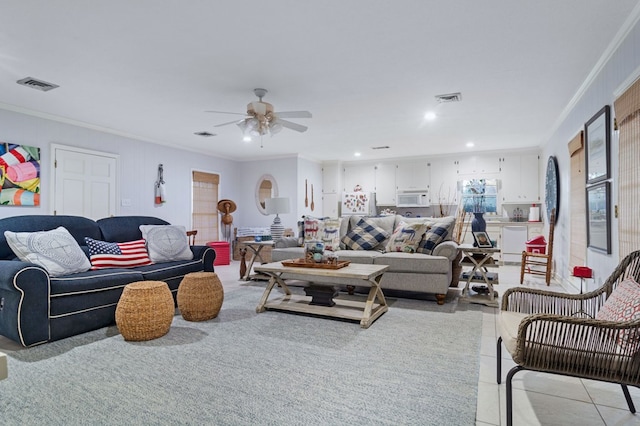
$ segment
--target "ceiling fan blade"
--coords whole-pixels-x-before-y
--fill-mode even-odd
[[[307,111],[283,111],[279,112],[275,112],[276,116],[284,118],[312,118],[312,116],[311,112]]]
[[[237,119],[232,121],[223,123],[216,125],[212,126],[215,127],[220,127],[225,126],[230,124],[234,124],[239,122],[243,120],[237,120]]]
[[[214,111],[210,110],[208,111],[204,111],[208,113],[213,113],[226,114],[241,115],[246,116],[246,113],[229,112],[221,111]]]
[[[304,132],[309,128],[306,126],[302,125],[285,120],[279,119],[278,118],[278,122],[284,127],[300,132]]]

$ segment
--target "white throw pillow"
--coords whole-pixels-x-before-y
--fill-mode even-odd
[[[89,260],[72,235],[63,227],[59,227],[53,230],[34,232],[19,232],[5,231],[4,234],[8,244],[19,259],[23,261],[33,263],[46,269],[50,276],[55,277],[88,271],[91,267]]]
[[[147,242],[147,247],[151,260],[156,263],[183,260],[190,260],[194,257],[189,245],[185,226],[171,225],[140,225],[139,229],[141,230],[142,236]]]

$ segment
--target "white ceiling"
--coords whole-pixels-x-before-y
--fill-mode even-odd
[[[362,160],[467,152],[466,143],[473,140],[478,151],[526,148],[543,145],[601,57],[606,53],[629,17],[637,17],[637,0],[539,0],[528,2],[508,0],[407,0],[241,1],[127,0],[93,1],[71,0],[3,0],[0,6],[0,107],[75,122],[150,141],[232,159],[254,159],[298,154],[316,160],[354,160],[353,153],[360,150]],[[212,127],[240,116],[205,113],[209,109],[243,113],[257,86],[270,90],[264,100],[273,104],[276,111],[310,110],[312,119],[290,119],[310,127],[304,134],[285,129],[279,134],[254,143],[243,143],[237,126]],[[58,89],[44,93],[15,83],[26,76],[61,85]],[[462,103],[436,104],[435,95],[461,91]],[[433,108],[439,116],[434,122],[423,122],[423,114]],[[198,131],[211,131],[218,136],[206,138],[193,135]],[[389,150],[371,150],[388,144]]]

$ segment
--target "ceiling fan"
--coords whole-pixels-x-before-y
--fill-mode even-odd
[[[262,136],[268,134],[273,135],[281,131],[283,127],[300,132],[305,132],[309,127],[283,119],[284,118],[311,118],[312,114],[308,111],[287,111],[275,112],[271,103],[261,101],[268,91],[266,89],[256,88],[253,92],[260,100],[248,103],[246,114],[233,112],[217,111],[205,111],[212,113],[232,114],[245,116],[245,118],[215,125],[214,127],[220,127],[232,124],[236,124],[242,131],[246,140],[251,140],[252,137]]]

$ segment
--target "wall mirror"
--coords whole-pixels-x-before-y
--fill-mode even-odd
[[[258,209],[260,213],[264,215],[268,215],[265,204],[265,200],[268,198],[273,198],[278,197],[278,188],[275,179],[272,175],[268,174],[263,174],[258,180],[256,187],[255,194],[256,204]]]

